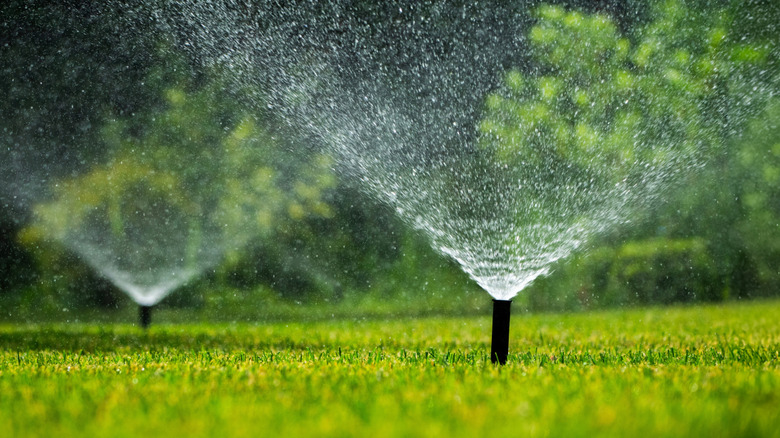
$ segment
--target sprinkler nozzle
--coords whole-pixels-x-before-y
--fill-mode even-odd
[[[151,323],[151,316],[152,306],[139,305],[139,314],[140,326],[144,329],[148,329]]]
[[[500,300],[494,299],[492,329],[491,358],[492,363],[498,363],[502,365],[506,363],[508,354],[511,300]]]

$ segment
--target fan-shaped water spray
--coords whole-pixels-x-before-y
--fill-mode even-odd
[[[258,115],[233,102],[223,82],[213,73],[200,72],[200,84],[186,74],[186,65],[171,54],[174,65],[161,73],[153,72],[148,80],[162,82],[156,85],[164,99],[144,117],[114,115],[103,122],[97,138],[102,154],[62,177],[47,176],[53,183],[39,193],[30,195],[36,202],[32,210],[33,221],[22,233],[22,238],[35,245],[55,240],[67,247],[141,306],[141,325],[149,325],[151,308],[173,291],[221,261],[225,254],[238,251],[251,239],[268,233],[293,203],[298,211],[322,210],[318,196],[311,188],[319,189],[328,183],[316,166],[305,167],[311,161],[319,163],[318,154],[298,159],[297,167],[306,168],[307,176],[295,180],[291,170],[281,175],[277,140],[257,121]],[[293,193],[290,180],[309,188],[298,194]],[[23,181],[24,166],[12,168]],[[306,177],[318,181],[306,185]]]

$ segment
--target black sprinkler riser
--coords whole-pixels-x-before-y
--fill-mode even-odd
[[[152,306],[148,306],[140,305],[139,308],[139,315],[140,325],[143,329],[147,329],[151,323],[151,316]]]
[[[511,300],[498,300],[494,299],[492,329],[491,358],[492,363],[498,363],[502,365],[506,363],[508,354],[509,336],[511,308]]]

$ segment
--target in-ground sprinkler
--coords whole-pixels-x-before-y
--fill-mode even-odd
[[[508,352],[509,337],[511,300],[500,300],[494,299],[492,330],[491,357],[491,362],[503,365],[506,363]]]
[[[151,323],[151,316],[152,306],[139,305],[139,315],[140,325],[143,329],[147,329]]]

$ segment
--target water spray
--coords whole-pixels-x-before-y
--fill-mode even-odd
[[[144,329],[148,329],[151,323],[151,316],[152,306],[140,305],[139,308],[139,314],[140,326]]]
[[[506,364],[508,353],[509,335],[511,308],[511,300],[502,300],[494,299],[492,329],[491,358],[492,363],[498,363],[502,365]]]

